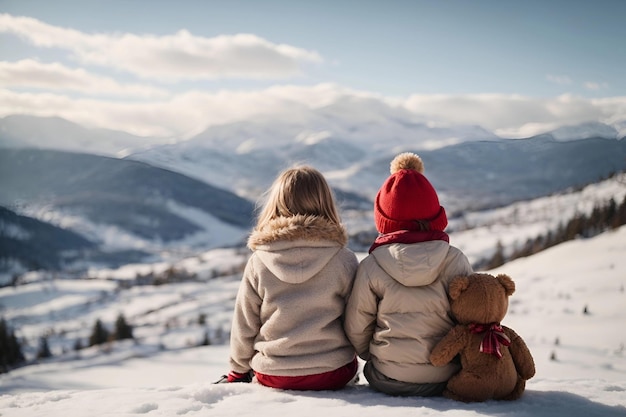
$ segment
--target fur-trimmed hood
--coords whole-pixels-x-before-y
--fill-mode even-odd
[[[273,242],[284,240],[288,241],[301,240],[324,241],[332,241],[337,243],[342,246],[346,245],[348,240],[347,233],[344,227],[332,223],[326,219],[318,216],[297,215],[290,217],[279,217],[270,221],[267,225],[260,229],[255,229],[250,236],[248,240],[248,247],[252,250],[256,250],[259,246],[266,245]]]
[[[292,217],[282,217],[274,219],[266,226],[253,232],[248,241],[248,247],[254,251],[254,255],[281,281],[295,284],[305,282],[322,270],[330,261],[347,243],[347,234],[343,226],[338,226],[323,218],[316,216],[297,215]]]

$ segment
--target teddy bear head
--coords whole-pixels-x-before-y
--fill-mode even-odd
[[[508,297],[515,292],[515,284],[509,276],[502,274],[495,276],[484,273],[476,273],[469,276],[455,277],[449,285],[449,295],[452,313],[460,324],[481,323],[481,324],[498,323],[504,318],[508,308]]]

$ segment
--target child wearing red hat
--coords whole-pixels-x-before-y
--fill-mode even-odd
[[[412,153],[401,153],[393,159],[390,166],[391,175],[383,184],[376,197],[374,209],[375,225],[380,234],[369,250],[369,254],[360,264],[346,310],[344,328],[348,337],[359,355],[366,362],[363,372],[370,385],[376,390],[392,395],[436,396],[441,394],[449,378],[459,370],[459,365],[454,363],[443,367],[434,367],[429,360],[430,352],[439,340],[453,327],[447,293],[449,280],[459,275],[468,275],[474,272],[466,256],[458,249],[449,244],[449,237],[444,231],[447,225],[446,211],[440,204],[436,191],[424,175],[424,166],[420,157]]]

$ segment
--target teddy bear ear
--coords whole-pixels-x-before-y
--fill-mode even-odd
[[[512,295],[515,291],[515,284],[514,282],[508,275],[504,274],[500,274],[496,277],[500,283],[505,289],[506,295],[508,296]]]
[[[464,291],[468,288],[469,284],[469,278],[466,276],[460,276],[455,278],[450,282],[448,292],[449,296],[452,300],[456,300],[461,294]]]

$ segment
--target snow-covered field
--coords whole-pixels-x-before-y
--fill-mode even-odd
[[[153,416],[273,416],[279,413],[306,416],[393,416],[397,415],[490,416],[626,416],[626,291],[626,227],[594,237],[567,242],[532,256],[508,263],[490,272],[509,274],[518,285],[504,323],[515,330],[526,340],[537,364],[537,375],[528,382],[526,395],[519,401],[464,404],[440,398],[429,399],[389,397],[371,390],[364,380],[339,392],[301,392],[273,390],[256,384],[211,384],[228,370],[228,331],[235,295],[246,254],[225,248],[183,261],[186,270],[199,273],[197,282],[119,289],[117,283],[134,278],[137,273],[160,272],[168,265],[138,265],[110,271],[91,271],[89,280],[36,280],[26,285],[0,289],[0,314],[19,329],[19,335],[29,338],[27,353],[32,358],[40,336],[47,334],[54,358],[0,375],[0,416],[133,416],[145,414]],[[486,248],[500,230],[526,241],[525,233],[534,235],[534,224],[560,221],[573,206],[583,210],[593,200],[613,197],[620,202],[626,188],[621,182],[597,184],[596,188],[574,197],[555,196],[495,211],[468,216],[466,220],[480,228],[452,233],[451,243],[471,252],[472,248]],[[135,341],[116,342],[108,346],[74,351],[72,345],[77,338],[86,339],[97,317],[110,326],[121,312],[134,327]],[[197,347],[207,331],[214,345]]]

